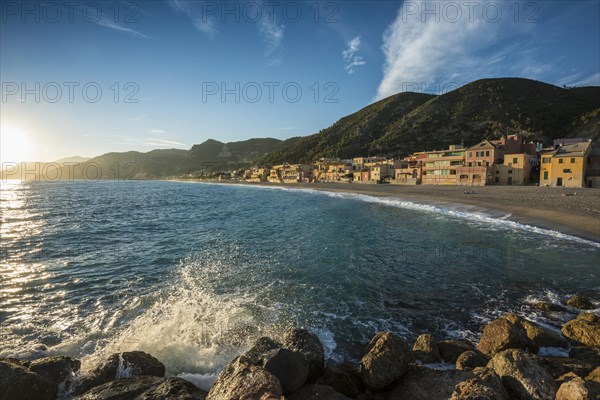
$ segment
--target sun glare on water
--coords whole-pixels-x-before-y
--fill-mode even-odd
[[[3,163],[9,163],[14,162],[19,163],[25,161],[32,161],[33,151],[33,145],[26,131],[22,129],[12,126],[2,126],[0,129],[0,161]]]

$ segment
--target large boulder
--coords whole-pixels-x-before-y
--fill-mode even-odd
[[[433,335],[429,334],[420,334],[412,348],[414,359],[419,361],[425,364],[434,363],[438,363],[442,361],[439,350],[437,345],[436,340]]]
[[[600,384],[600,366],[597,366],[594,370],[589,373],[585,378],[586,381],[590,381],[595,382]]]
[[[6,360],[0,360],[0,400],[52,400],[56,398],[57,393],[55,384],[37,373],[32,372],[22,365],[18,363]]]
[[[405,340],[389,332],[379,333],[372,339],[367,347],[367,354],[361,359],[360,366],[360,372],[366,386],[372,389],[380,389],[387,386],[402,376],[406,372],[410,357],[410,352],[407,344]]]
[[[480,352],[476,350],[472,350],[464,352],[460,355],[456,361],[455,365],[458,370],[470,369],[474,369],[480,367],[485,367],[489,361],[489,358],[484,355]]]
[[[352,365],[345,363],[336,365],[330,364],[326,365],[325,369],[321,377],[318,379],[317,383],[321,385],[325,385],[333,387],[336,391],[354,399],[364,391],[364,386],[359,372]]]
[[[335,389],[330,386],[317,384],[310,384],[304,386],[298,391],[287,397],[290,400],[351,400],[351,398],[344,395],[335,391]]]
[[[238,357],[227,366],[220,374],[206,397],[207,400],[234,400],[239,399],[250,400],[283,399],[281,386],[277,378],[272,374],[259,366],[249,365]]]
[[[596,308],[592,302],[586,297],[579,295],[575,295],[571,297],[566,301],[566,304],[572,307],[577,308],[583,310],[592,310]]]
[[[384,400],[397,400],[401,399],[420,400],[446,400],[450,398],[455,387],[459,383],[472,378],[474,374],[470,371],[448,370],[438,370],[427,368],[421,365],[411,364],[406,373],[402,378],[392,384],[383,394]]]
[[[534,309],[547,312],[563,312],[567,310],[566,308],[561,305],[553,303],[545,302],[538,302],[530,304],[530,308]]]
[[[129,378],[135,376],[149,376],[164,377],[165,373],[165,366],[158,360],[149,354],[139,351],[133,351],[131,352],[115,353],[110,356],[103,362],[92,370],[81,377],[80,382],[74,392],[80,394],[85,392],[92,388],[119,378]]]
[[[539,358],[532,354],[522,350],[509,349],[496,354],[491,359],[487,367],[492,369],[501,377],[503,384],[512,396],[522,399],[553,399],[556,393],[556,386],[552,375],[540,365]]]
[[[446,362],[451,364],[455,364],[460,355],[467,351],[475,350],[473,346],[468,340],[460,339],[449,339],[440,341],[437,345],[442,359]]]
[[[473,371],[474,377],[456,385],[452,394],[451,400],[509,400],[509,396],[502,384],[501,378],[491,369],[483,368],[477,368]]]
[[[263,368],[275,376],[280,382],[283,393],[286,394],[296,391],[302,387],[308,378],[309,370],[309,365],[305,358],[302,354],[283,348],[279,348],[268,351],[263,358]]]
[[[74,399],[79,400],[155,400],[159,399],[164,400],[204,400],[207,393],[199,389],[189,382],[179,378],[163,378],[152,376],[136,376],[132,378],[115,380],[95,387]]]
[[[567,340],[559,333],[554,332],[537,324],[521,318],[521,324],[524,329],[527,337],[533,341],[538,347],[554,347],[565,348],[569,347]]]
[[[29,363],[29,370],[40,375],[56,385],[56,390],[58,391],[61,384],[65,390],[69,390],[75,372],[79,371],[81,364],[79,360],[64,356],[56,356],[54,357],[48,357],[34,360]]]
[[[600,347],[600,318],[594,314],[588,313],[581,313],[574,319],[568,322],[562,327],[561,331],[570,341],[576,345],[582,345],[594,347]]]
[[[526,349],[534,353],[537,353],[539,346],[527,336],[526,330],[522,324],[523,319],[513,314],[508,314],[495,320],[486,325],[477,347],[478,350],[485,354],[490,356],[507,349]]]
[[[260,337],[254,344],[250,349],[241,356],[241,359],[246,363],[252,365],[258,365],[262,364],[264,355],[269,351],[280,348],[281,344],[268,337]]]
[[[551,373],[554,379],[557,379],[565,374],[572,373],[577,376],[584,377],[592,371],[597,364],[593,364],[582,360],[571,358],[547,356],[545,357],[541,357],[540,364]]]
[[[597,385],[591,382],[587,382],[577,376],[561,384],[556,394],[556,400],[592,400],[600,398],[600,393],[597,389]]]
[[[316,335],[304,329],[294,328],[286,332],[282,340],[282,347],[283,347],[301,354],[305,357],[309,365],[309,372],[308,381],[313,382],[320,376],[324,368],[325,363],[323,346]]]
[[[569,357],[583,362],[595,365],[600,365],[600,347],[575,346],[570,349],[569,353]]]

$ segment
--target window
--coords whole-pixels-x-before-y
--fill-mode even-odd
[[[472,158],[473,154],[472,152],[469,152],[469,157]]]
[[[563,169],[563,173],[571,173],[571,169]]]
[[[576,163],[576,159],[575,158],[571,158],[570,162],[572,163]]]
[[[508,174],[512,174],[512,170],[510,170],[509,169]]]
[[[513,163],[514,164],[518,163],[518,159],[517,158],[513,158],[512,164]]]
[[[495,183],[499,183],[499,177],[495,177]]]
[[[487,156],[491,155],[490,154],[490,151],[486,151],[485,154]]]
[[[548,180],[548,171],[544,171],[543,175],[543,179],[546,180]]]
[[[558,162],[559,164],[563,164],[563,160],[561,157]]]
[[[543,162],[545,164],[550,163],[550,159],[549,157],[546,157],[542,158],[542,164]]]

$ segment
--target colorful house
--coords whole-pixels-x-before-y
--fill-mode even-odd
[[[457,184],[457,169],[464,165],[465,153],[465,149],[459,145],[452,145],[446,150],[415,153],[414,156],[420,159],[423,165],[422,178],[422,184]]]
[[[540,181],[540,185],[554,187],[585,187],[586,183],[585,179],[588,160],[592,151],[592,143],[589,141],[570,144],[560,145],[554,149],[549,149],[541,153]]]

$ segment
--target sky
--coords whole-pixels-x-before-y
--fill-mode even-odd
[[[477,79],[496,77],[523,77],[562,86],[600,86],[600,4],[599,0],[537,1],[279,1],[97,1],[34,2],[2,1],[0,13],[0,157],[2,162],[49,161],[72,156],[90,157],[113,151],[148,151],[159,148],[187,149],[210,138],[225,142],[261,137],[285,138],[313,134],[375,101],[405,90],[441,94]]]

